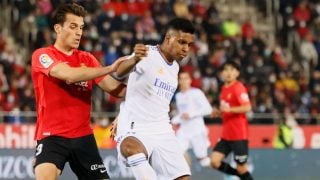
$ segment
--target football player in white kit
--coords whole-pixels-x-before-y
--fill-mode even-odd
[[[119,67],[117,72],[118,76],[124,75],[127,71],[122,71],[122,67],[135,66],[129,76],[125,101],[121,106],[117,124],[117,133],[115,139],[117,142],[117,148],[120,159],[124,161],[132,170],[134,177],[139,180],[168,180],[172,179],[183,180],[189,180],[190,170],[173,130],[169,117],[170,103],[173,96],[177,88],[179,67],[178,62],[187,56],[191,45],[194,41],[194,35],[195,29],[192,23],[188,20],[181,18],[175,18],[169,22],[161,44],[153,46],[147,46],[148,49],[146,57],[135,63],[125,61]]]
[[[195,155],[201,166],[207,167],[210,166],[210,159],[208,156],[208,150],[210,143],[208,136],[208,131],[205,125],[203,117],[211,114],[212,108],[208,100],[203,92],[199,89],[191,86],[192,81],[191,76],[188,72],[179,72],[179,91],[175,97],[176,101],[177,113],[172,120],[173,124],[179,124],[176,134],[180,142],[187,158],[187,149],[192,148]],[[191,160],[189,163],[191,164]]]

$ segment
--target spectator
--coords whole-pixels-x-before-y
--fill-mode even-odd
[[[288,126],[285,119],[282,119],[278,127],[278,130],[276,136],[274,137],[273,146],[276,149],[287,149],[292,147],[293,139],[292,131],[291,127]]]
[[[233,16],[239,33],[243,29],[242,36],[251,38],[241,42],[240,36],[230,41],[228,33],[223,34],[222,24],[228,24],[222,5],[226,6],[223,1],[211,1],[206,4],[201,1],[178,1],[156,0],[151,7],[150,2],[134,0],[128,1],[120,1],[82,0],[78,2],[86,7],[90,13],[85,19],[87,26],[84,30],[83,39],[79,49],[89,50],[102,63],[106,62],[105,57],[114,55],[108,52],[109,47],[113,46],[117,55],[121,56],[128,53],[136,42],[141,41],[152,44],[159,40],[159,34],[163,34],[163,29],[171,17],[177,15],[186,17],[195,22],[198,33],[198,38],[192,63],[183,66],[191,66],[191,70],[200,69],[200,77],[197,78],[202,89],[215,79],[209,78],[218,74],[216,70],[225,61],[233,58],[240,59],[244,72],[243,77],[248,87],[256,86],[269,88],[268,110],[264,111],[266,106],[260,97],[265,95],[263,88],[252,88],[249,93],[252,94],[252,104],[255,112],[274,112],[278,106],[277,93],[273,93],[274,82],[279,78],[282,71],[288,71],[294,75],[294,79],[299,80],[299,90],[295,93],[300,95],[293,99],[293,104],[284,104],[290,106],[292,112],[303,113],[317,112],[311,103],[311,98],[320,96],[319,79],[315,78],[313,71],[319,66],[318,60],[320,52],[319,29],[319,2],[303,0],[297,1],[280,1],[280,15],[283,20],[283,26],[276,26],[279,31],[279,36],[273,33],[265,32],[249,23],[244,22],[240,30],[239,23],[244,19],[251,19],[251,13],[245,13],[240,16]],[[11,3],[4,2],[5,6],[0,7],[1,21],[4,25],[0,27],[0,62],[4,68],[4,73],[8,82],[8,91],[12,91],[15,71],[19,71],[19,76],[29,73],[25,70],[30,67],[30,52],[35,49],[52,43],[53,31],[46,27],[53,22],[49,20],[53,9],[63,2],[73,2],[69,0],[42,0],[36,1],[24,0]],[[95,98],[95,104],[102,104],[105,97]],[[250,3],[260,10],[259,6],[265,6],[265,1],[261,3]],[[16,95],[20,102],[25,100],[21,92]],[[317,122],[316,117],[312,120],[298,121],[306,123]],[[138,29],[140,33],[135,33],[135,22],[140,23]],[[274,35],[278,41],[274,44],[269,41]],[[99,111],[104,108],[94,106],[93,111]],[[0,102],[4,102],[5,96],[2,92],[2,99],[0,96]],[[213,93],[209,90],[207,96],[214,97]],[[310,40],[310,34],[315,35]],[[17,106],[23,106],[24,101]],[[267,26],[274,26],[268,22]],[[204,83],[199,81],[209,81]],[[153,9],[148,13],[149,9]]]
[[[286,118],[286,124],[291,128],[292,134],[292,148],[297,149],[303,149],[305,146],[305,136],[303,130],[299,125],[295,119],[292,115],[288,114],[285,118]]]
[[[240,28],[239,24],[230,17],[227,20],[222,23],[222,31],[224,32],[222,32],[225,37],[234,37],[241,34]]]
[[[313,37],[311,33],[307,33],[309,34],[306,34],[301,43],[300,47],[301,61],[300,61],[302,65],[304,74],[306,78],[310,80],[314,70],[318,63],[318,54],[314,45],[313,44]]]

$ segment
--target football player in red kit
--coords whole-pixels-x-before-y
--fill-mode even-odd
[[[32,59],[32,78],[36,100],[37,118],[35,137],[37,143],[34,166],[35,170],[35,178],[38,180],[56,180],[61,173],[66,162],[69,162],[71,168],[76,175],[80,179],[92,180],[109,178],[107,171],[100,156],[90,125],[90,118],[92,87],[94,83],[98,85],[103,90],[117,97],[121,97],[125,95],[126,86],[109,75],[107,75],[117,70],[119,64],[126,60],[126,63],[137,63],[143,57],[146,50],[145,46],[136,45],[134,51],[135,55],[130,58],[126,57],[119,58],[110,66],[101,67],[97,59],[90,53],[78,50],[78,49],[84,26],[84,17],[87,11],[81,6],[74,3],[72,4],[63,4],[57,9],[53,17],[54,23],[54,30],[56,34],[56,39],[54,45],[47,47],[38,49],[33,52]]]
[[[212,167],[222,172],[233,175],[239,176],[241,180],[251,180],[253,179],[249,171],[247,166],[248,152],[248,122],[246,116],[246,112],[251,111],[251,105],[247,91],[243,84],[239,81],[237,79],[240,74],[240,67],[236,62],[232,61],[228,61],[222,65],[222,77],[224,82],[223,86],[221,90],[220,99],[220,105],[219,110],[214,112],[215,115],[221,113],[222,119],[222,127],[223,127],[221,139],[216,145],[211,155],[211,159]],[[225,157],[229,155],[232,151],[234,154],[234,159],[237,164],[236,170],[227,163],[223,161]]]

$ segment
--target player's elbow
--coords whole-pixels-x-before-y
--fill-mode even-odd
[[[115,97],[119,98],[123,98],[125,96],[126,90],[126,85],[122,83],[120,84],[115,88],[113,89],[108,91],[109,94]]]
[[[129,72],[131,70],[127,70],[120,68],[118,68],[116,72],[117,77],[122,77],[126,76]]]
[[[76,77],[75,74],[72,68],[71,68],[67,65],[63,63],[59,63],[50,70],[49,74],[50,76],[66,82],[68,84],[72,84],[80,80]],[[82,77],[84,75],[79,75],[78,77]]]
[[[64,74],[62,79],[68,84],[71,84],[82,81],[82,78],[80,77],[85,77],[85,76],[84,74],[80,74],[77,76],[73,74],[69,73],[65,73],[67,74]]]
[[[250,105],[246,105],[245,108],[245,112],[248,112],[252,110],[252,106]]]
[[[65,77],[61,79],[63,80],[68,84],[72,84],[76,82],[78,82],[73,78],[69,77]]]

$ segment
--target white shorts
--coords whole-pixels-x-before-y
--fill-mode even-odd
[[[120,150],[120,145],[123,139],[128,136],[133,136],[140,140],[144,145],[147,151],[149,157],[148,158],[151,165],[157,174],[158,180],[162,180],[175,179],[181,176],[187,175],[191,175],[190,169],[188,164],[184,157],[183,152],[180,147],[176,137],[175,137],[174,133],[154,135],[141,135],[129,133],[122,136],[120,141],[118,141],[117,146],[118,156],[120,161],[126,163],[126,158],[121,155]]]
[[[200,133],[193,136],[184,136],[183,134],[179,134],[178,132],[177,137],[179,142],[181,146],[183,151],[186,152],[191,147],[195,155],[198,159],[203,158],[208,156],[208,149],[210,145],[210,141],[209,141],[207,133]]]

